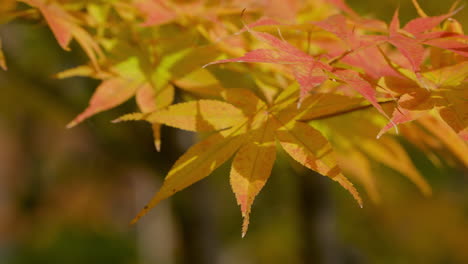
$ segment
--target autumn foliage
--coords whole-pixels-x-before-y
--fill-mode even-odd
[[[57,78],[84,76],[101,80],[85,110],[68,124],[70,128],[98,113],[115,107],[134,97],[139,111],[122,116],[113,121],[143,120],[151,124],[156,149],[164,148],[160,130],[162,125],[199,133],[201,140],[186,151],[170,169],[160,190],[136,217],[134,223],[162,200],[206,177],[221,165],[231,159],[230,182],[244,219],[242,234],[246,234],[252,204],[270,176],[278,151],[283,151],[300,164],[335,181],[348,190],[361,207],[363,202],[354,186],[345,176],[350,175],[364,186],[371,199],[377,202],[379,198],[372,162],[380,162],[408,177],[427,196],[432,190],[415,167],[401,140],[405,140],[426,153],[450,153],[450,158],[464,166],[468,165],[468,82],[468,39],[459,23],[453,17],[459,10],[456,3],[444,15],[430,16],[413,0],[419,16],[401,26],[397,9],[390,23],[358,15],[341,0],[237,1],[196,0],[192,1],[130,0],[106,1],[77,1],[21,0],[17,5],[14,0],[4,19],[32,19],[46,22],[62,48],[69,51],[71,41],[76,40],[89,59],[89,63],[58,73]],[[0,67],[7,68],[0,41]]]

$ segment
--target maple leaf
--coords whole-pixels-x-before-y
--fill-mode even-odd
[[[422,88],[413,80],[409,79],[388,77],[384,78],[385,87],[394,92],[394,96],[399,97],[398,102],[398,108],[395,108],[392,118],[392,124],[389,124],[380,131],[378,137],[390,129],[395,124],[399,124],[409,122],[417,119],[427,114],[429,110],[434,109],[438,112],[444,121],[463,139],[467,140],[468,115],[467,108],[468,90],[466,87],[466,79],[468,75],[468,61],[464,61],[460,63],[425,72],[422,75],[429,85],[435,89],[427,90]]]
[[[223,92],[224,102],[212,100],[200,100],[177,104],[149,114],[130,114],[122,117],[118,120],[147,120],[191,131],[217,131],[213,135],[191,147],[174,165],[169,172],[162,187],[132,222],[136,221],[162,200],[209,175],[215,169],[234,155],[230,175],[231,185],[244,218],[242,232],[243,237],[247,231],[252,203],[269,178],[276,156],[276,139],[291,157],[306,167],[335,180],[351,193],[361,206],[362,201],[352,184],[343,176],[334,156],[333,150],[325,137],[320,132],[303,122],[300,118],[314,119],[362,105],[362,100],[356,99],[347,104],[340,104],[346,97],[337,95],[323,94],[307,97],[298,110],[296,103],[298,90],[293,86],[279,95],[270,107],[247,89],[228,89]]]
[[[112,108],[126,101],[134,95],[136,91],[140,84],[138,83],[133,83],[127,80],[120,78],[114,78],[107,80],[103,81],[97,88],[90,100],[89,105],[86,109],[68,124],[67,128],[73,127],[87,118],[95,114]]]
[[[248,52],[242,57],[217,61],[208,64],[203,67],[210,65],[229,62],[259,62],[283,64],[287,67],[291,68],[294,75],[301,87],[300,98],[299,104],[305,96],[315,87],[321,84],[328,79],[327,73],[332,74],[355,90],[368,100],[385,116],[387,116],[380,106],[377,102],[376,93],[375,89],[365,80],[361,78],[354,72],[350,70],[340,69],[336,69],[326,63],[320,61],[302,51],[285,41],[277,38],[271,34],[249,30],[249,32],[262,41],[275,49],[259,49]]]
[[[204,94],[215,93],[218,95],[221,89],[219,86],[209,88],[205,82],[199,81],[202,87],[187,87],[187,79],[203,70],[199,67],[218,54],[207,54],[214,49],[209,46],[207,47],[185,48],[172,54],[167,52],[162,54],[158,65],[154,70],[152,66],[144,68],[141,57],[135,56],[131,56],[111,67],[106,74],[101,70],[97,77],[104,79],[94,93],[87,108],[66,126],[70,128],[74,126],[97,113],[116,107],[136,95],[137,103],[142,112],[152,112],[158,109],[161,109],[171,104],[174,96],[174,88],[171,83],[181,85],[181,88],[186,88]],[[60,77],[88,75],[94,77],[95,73],[86,67],[78,67],[57,75]],[[160,150],[160,127],[154,122],[153,129],[156,150]],[[201,76],[207,81],[207,74]],[[152,76],[158,76],[154,82]]]

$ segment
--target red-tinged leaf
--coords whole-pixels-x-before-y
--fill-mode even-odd
[[[104,57],[104,56],[98,44],[95,40],[88,32],[83,29],[79,27],[74,25],[72,28],[72,34],[76,41],[78,42],[85,52],[90,59],[94,67],[99,70],[98,59],[98,57]]]
[[[424,49],[422,45],[417,42],[413,39],[400,35],[395,35],[390,38],[388,42],[395,46],[401,53],[410,63],[412,67],[413,71],[417,73],[420,72],[420,67],[424,59]]]
[[[426,31],[432,29],[438,25],[444,20],[454,15],[455,14],[451,13],[449,14],[432,17],[423,17],[414,19],[410,21],[404,26],[403,30],[404,30],[414,35],[425,32]]]
[[[145,113],[152,112],[157,110],[162,109],[172,104],[174,97],[175,90],[173,86],[169,84],[169,85],[156,91],[149,83],[145,83],[145,84],[141,86],[138,90],[136,94],[136,100],[137,104],[141,111],[141,112]]]
[[[146,16],[146,21],[141,25],[146,26],[155,26],[167,23],[173,20],[177,17],[177,14],[168,7],[165,3],[165,1],[157,0],[138,0],[135,4],[138,9]]]
[[[277,131],[276,132],[276,137],[285,151],[294,159],[304,166],[321,174],[329,177],[338,182],[350,192],[362,208],[362,201],[357,192],[341,173],[341,170],[338,165],[336,160],[335,153],[325,137],[323,137],[321,133],[307,124],[300,122],[290,122]]]
[[[392,37],[399,34],[398,32],[400,28],[399,15],[399,11],[400,10],[396,9],[393,16],[391,21],[389,25],[389,33],[390,37]]]
[[[152,208],[157,205],[160,201],[169,197],[181,190],[204,178],[225,162],[237,151],[244,141],[243,137],[236,134],[236,127],[213,135],[191,147],[188,151],[179,158],[168,173],[161,188],[151,200],[130,223],[134,224]]]
[[[460,137],[461,138],[465,141],[468,141],[468,130],[466,127],[465,129],[459,132],[458,134]]]
[[[144,113],[152,112],[163,108],[169,106],[173,102],[174,96],[174,88],[171,84],[165,87],[156,92],[152,86],[148,83],[141,86],[138,90],[136,94],[136,98],[137,104],[141,111]],[[153,123],[152,126],[155,149],[159,152],[161,148],[161,125],[158,123]]]
[[[152,123],[162,123],[169,126],[191,131],[210,131],[224,129],[233,126],[241,120],[245,118],[241,111],[230,104],[221,101],[211,100],[198,100],[174,105],[162,110],[154,112],[147,117],[146,120]]]
[[[248,52],[243,56],[238,58],[222,60],[210,63],[206,65],[230,62],[259,62],[283,64],[291,68],[297,80],[300,84],[302,89],[302,97],[314,87],[320,84],[327,79],[325,75],[324,71],[331,71],[332,67],[315,59],[304,52],[285,41],[281,40],[270,34],[261,32],[249,31],[258,39],[274,48],[276,50],[264,49],[259,49]]]
[[[359,76],[356,72],[349,70],[338,70],[332,73],[336,74],[335,75],[352,88],[354,89],[370,102],[381,114],[388,118],[387,114],[384,111],[378,102],[376,96],[376,92],[374,88],[366,81]]]
[[[263,8],[265,15],[276,18],[288,21],[296,20],[297,14],[301,6],[298,0],[270,0],[265,2],[266,5]]]
[[[281,40],[270,34],[262,32],[250,31],[250,33],[263,42],[278,50],[279,51],[283,52],[293,57],[304,58],[302,59],[308,58],[309,60],[313,60],[313,58],[306,53],[287,42],[283,40]]]
[[[420,66],[424,59],[424,49],[420,43],[416,40],[405,36],[399,33],[400,28],[400,24],[398,16],[398,8],[395,12],[391,22],[389,26],[389,35],[388,42],[395,46],[401,53],[410,63],[414,72],[418,74],[420,71]]]
[[[61,47],[65,50],[69,50],[68,46],[71,40],[72,36],[72,26],[69,21],[70,17],[60,6],[55,3],[49,3],[43,0],[21,0],[30,5],[39,9],[46,20],[58,42]]]
[[[0,68],[1,68],[6,71],[7,69],[7,67],[4,54],[2,48],[2,41],[0,37]]]
[[[301,89],[299,97],[299,102],[301,103],[303,99],[308,93],[328,79],[328,78],[325,74],[321,68],[315,66],[315,63],[308,64],[300,65],[294,68],[293,73],[295,78],[300,85]]]
[[[103,54],[97,42],[83,29],[77,25],[76,19],[64,10],[61,6],[56,3],[49,3],[49,1],[41,0],[20,0],[34,7],[38,8],[46,20],[60,46],[65,50],[69,50],[69,44],[72,38],[75,38],[88,56],[96,69],[100,69],[97,61],[99,56],[103,57]]]
[[[71,128],[89,117],[95,114],[112,108],[121,104],[126,101],[135,94],[138,87],[138,83],[133,83],[121,78],[114,78],[103,81],[98,87],[90,100],[89,106],[80,114],[72,121],[67,125],[67,128]]]
[[[432,46],[448,50],[465,57],[468,57],[468,45],[465,40],[465,42],[460,41],[458,38],[442,38],[438,39],[433,39],[424,41],[423,43]]]
[[[240,148],[233,160],[230,175],[230,183],[239,205],[240,205],[243,218],[242,236],[244,237],[247,231],[249,222],[249,216],[252,204],[255,198],[265,184],[269,177],[276,157],[276,151],[274,133],[276,126],[275,122],[270,120],[256,131],[253,131],[249,141]]]
[[[349,29],[346,21],[346,17],[342,15],[335,15],[329,17],[324,20],[314,23],[314,24],[327,31],[334,34],[339,38],[344,41],[349,48],[354,49],[359,47],[359,41],[356,37],[354,32],[350,27]]]
[[[401,75],[394,70],[389,64],[377,47],[366,47],[365,49],[361,49],[355,50],[351,53],[343,58],[341,61],[352,66],[358,67],[364,70],[365,74],[372,79],[376,81],[382,77],[389,76],[397,76]]]
[[[395,109],[392,115],[391,121],[383,128],[382,129],[377,136],[377,138],[379,138],[385,133],[392,128],[397,126],[397,125],[415,120],[425,114],[425,112],[419,111],[413,111],[402,108],[395,108]]]

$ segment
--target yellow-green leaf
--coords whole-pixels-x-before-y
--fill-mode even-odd
[[[253,132],[247,143],[241,147],[235,156],[232,165],[230,175],[230,183],[239,205],[240,205],[243,219],[242,237],[246,234],[249,222],[249,216],[252,204],[256,196],[264,186],[270,175],[276,156],[275,140],[274,135],[275,125],[273,121],[269,120],[260,128]]]
[[[210,131],[228,128],[237,123],[244,118],[242,112],[238,109],[230,104],[221,101],[211,100],[199,100],[197,101],[191,101],[186,103],[182,103],[170,106],[166,109],[160,111],[156,111],[148,116],[147,120],[152,123],[161,123],[178,128],[191,131]]]
[[[161,188],[146,206],[140,212],[133,220],[132,223],[136,222],[152,208],[157,205],[160,201],[169,197],[179,191],[204,178],[229,159],[239,148],[243,142],[243,137],[236,133],[237,128],[231,128],[231,129],[217,133],[200,142],[193,146],[177,160],[167,175]]]
[[[294,159],[304,166],[321,174],[329,177],[338,182],[346,189],[350,192],[362,208],[362,201],[358,193],[347,179],[343,176],[336,160],[335,153],[325,137],[318,131],[305,123],[299,122],[290,122],[290,123],[278,130],[276,133],[277,138],[284,150]]]
[[[320,132],[305,123],[299,122],[291,122],[291,123],[283,127],[276,132],[277,137],[284,150],[293,158],[301,164],[308,168],[318,172],[323,175],[333,178],[340,173],[340,169],[337,164],[336,160],[334,156],[333,150],[327,140],[322,136]]]

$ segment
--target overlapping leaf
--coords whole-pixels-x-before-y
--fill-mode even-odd
[[[244,219],[243,236],[248,229],[250,209],[255,198],[269,178],[276,156],[276,139],[292,158],[307,167],[338,182],[352,194],[361,205],[361,199],[351,183],[342,175],[335,158],[333,150],[325,137],[318,131],[300,120],[300,118],[321,118],[320,114],[327,115],[347,110],[351,107],[361,107],[362,100],[354,101],[354,104],[341,105],[339,100],[344,100],[343,96],[323,94],[306,98],[298,110],[296,102],[298,91],[292,87],[279,95],[274,104],[270,106],[266,104],[248,90],[240,89],[228,89],[223,94],[227,102],[204,100],[194,101],[173,105],[166,109],[148,114],[133,114],[122,117],[121,120],[133,120],[144,119],[150,122],[156,122],[192,131],[219,131],[190,148],[176,163],[170,170],[162,187],[149,203],[133,221],[137,220],[163,199],[207,176],[230,157],[234,155],[230,176],[230,181]],[[320,115],[310,114],[315,111]]]
[[[78,25],[77,20],[66,11],[57,3],[51,1],[39,0],[20,0],[34,7],[38,8],[46,20],[60,46],[65,50],[69,50],[69,44],[72,38],[76,39],[88,56],[96,69],[99,69],[98,58],[104,56],[98,44],[89,34],[89,33],[79,26]]]

